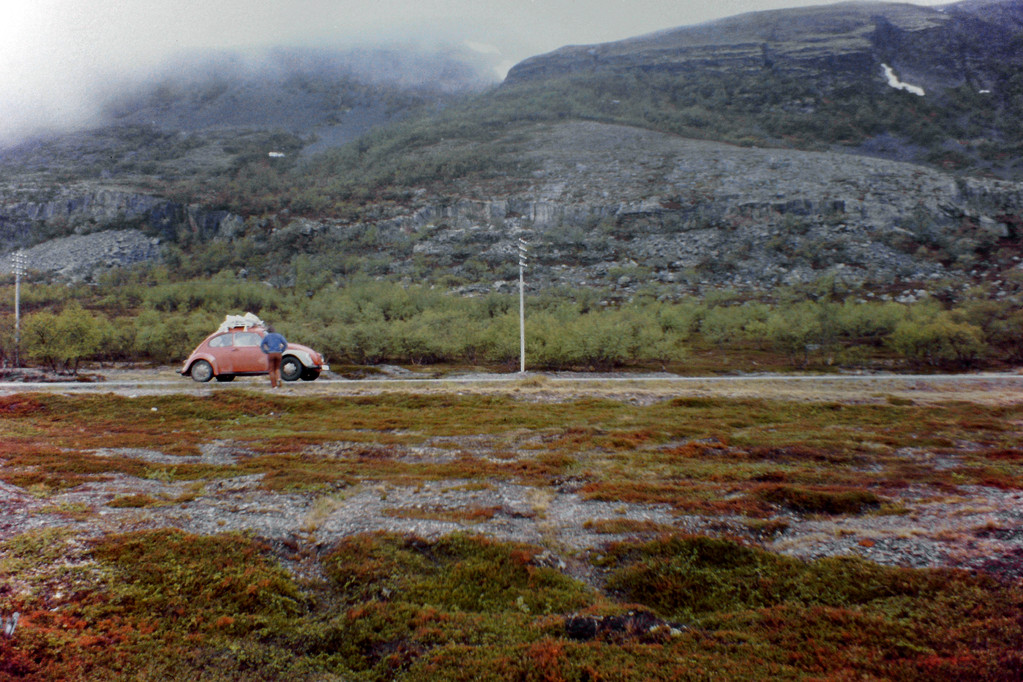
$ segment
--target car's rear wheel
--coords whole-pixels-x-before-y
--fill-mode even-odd
[[[203,383],[209,381],[213,376],[213,369],[210,363],[204,360],[197,360],[191,367],[190,374],[194,381]]]
[[[282,359],[280,370],[281,378],[285,381],[295,381],[302,377],[304,367],[300,361],[294,356],[287,356]]]
[[[220,374],[215,377],[218,382],[230,382],[235,379],[235,375],[231,374]]]

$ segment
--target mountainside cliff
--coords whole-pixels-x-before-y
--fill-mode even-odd
[[[90,261],[76,240],[61,266],[53,257],[32,266],[82,278],[92,269],[158,258],[192,277],[228,269],[281,286],[295,282],[298,258],[336,282],[356,274],[452,286],[467,294],[506,289],[517,276],[515,241],[521,237],[532,245],[532,286],[597,287],[622,300],[644,293],[667,298],[723,286],[756,291],[829,279],[903,296],[927,287],[955,296],[965,283],[985,282],[994,296],[1017,296],[1023,250],[1023,78],[1023,1],[970,1],[938,9],[868,3],[758,13],[598,46],[569,47],[524,61],[500,87],[460,101],[439,99],[416,115],[403,104],[391,113],[406,121],[379,126],[348,146],[334,147],[326,127],[302,127],[301,103],[334,91],[306,64],[302,82],[275,73],[263,84],[253,72],[211,91],[179,85],[119,109],[121,124],[0,153],[0,251],[115,229],[151,245],[110,259],[100,238]],[[293,112],[282,99],[256,112],[217,113],[227,102],[263,91],[268,82],[302,90]],[[387,107],[378,90],[366,89],[367,107]],[[208,127],[245,120],[252,129]],[[338,121],[353,114],[339,102]]]
[[[521,237],[531,243],[530,277],[544,285],[609,287],[625,298],[642,291],[671,295],[722,286],[759,290],[787,284],[804,284],[828,276],[856,285],[871,284],[885,289],[936,280],[996,279],[1002,270],[1017,270],[1023,241],[1023,187],[1016,183],[962,178],[912,165],[849,155],[743,148],[598,123],[567,123],[535,131],[531,156],[537,167],[529,188],[510,193],[478,186],[476,198],[431,203],[425,195],[414,210],[372,223],[301,222],[305,230],[319,230],[343,244],[359,244],[360,236],[374,230],[374,246],[388,253],[387,273],[410,278],[423,269],[450,272],[465,281],[464,290],[481,293],[510,286],[515,276],[515,241]]]

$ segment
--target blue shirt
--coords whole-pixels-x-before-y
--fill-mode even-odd
[[[263,337],[260,346],[261,350],[265,353],[280,353],[286,350],[288,344],[285,339],[280,333],[272,332]]]

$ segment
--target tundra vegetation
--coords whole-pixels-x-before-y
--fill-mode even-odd
[[[518,152],[537,126],[570,120],[586,120],[634,126],[683,136],[749,146],[791,148],[808,150],[857,149],[876,138],[886,138],[915,155],[914,161],[951,170],[1019,176],[1023,129],[1018,123],[1023,115],[1023,82],[1015,72],[1005,74],[1001,96],[995,101],[967,85],[948,89],[939,96],[892,95],[889,88],[870,76],[833,88],[800,76],[769,72],[735,73],[695,69],[678,74],[638,70],[605,74],[580,74],[534,82],[515,83],[449,103],[440,111],[431,110],[374,131],[344,147],[319,154],[309,163],[268,163],[263,158],[242,158],[227,172],[160,183],[179,198],[233,210],[244,215],[272,214],[285,210],[315,218],[355,218],[390,202],[402,202],[417,188],[447,189],[453,181],[501,180],[509,189],[527,181],[530,167]]]
[[[668,301],[642,296],[617,304],[602,301],[599,290],[551,291],[529,297],[525,340],[532,369],[666,369],[684,374],[761,370],[809,369],[832,371],[838,368],[944,370],[1010,366],[1023,360],[1023,315],[1011,300],[988,300],[981,286],[951,305],[934,296],[907,304],[868,298],[858,291],[836,291],[829,285],[776,291],[762,300],[727,292]],[[500,369],[518,365],[518,296],[495,293],[477,297],[460,296],[438,288],[354,277],[337,285],[300,268],[294,287],[277,289],[226,274],[174,282],[161,267],[129,273],[115,272],[98,285],[61,286],[36,283],[22,286],[22,358],[59,371],[74,371],[83,363],[176,363],[217,326],[226,312],[253,312],[277,325],[288,336],[322,350],[333,366],[352,372],[380,363],[425,366]],[[1,312],[0,357],[10,362],[14,354],[13,314]],[[0,293],[13,297],[13,286],[0,289]]]
[[[6,537],[0,542],[0,612],[22,614],[14,637],[0,637],[0,680],[147,679],[437,680],[920,679],[1018,679],[1023,670],[1023,595],[1018,578],[962,570],[893,568],[850,556],[805,561],[764,550],[762,538],[785,532],[785,513],[834,517],[903,513],[894,501],[908,488],[947,495],[974,486],[1023,490],[1022,406],[875,400],[845,403],[678,397],[643,406],[609,399],[562,400],[538,405],[510,395],[396,394],[340,398],[263,395],[230,389],[209,394],[139,397],[24,394],[0,398],[0,479],[6,491],[19,490],[45,501],[62,491],[113,479],[189,482],[189,492],[173,499],[155,495],[120,495],[101,505],[50,505],[38,513],[62,517],[62,524]],[[149,521],[98,533],[82,530],[102,514],[169,511],[207,494],[219,482],[256,475],[265,489],[321,499],[363,486],[447,481],[480,487],[509,480],[553,491],[571,480],[585,499],[666,503],[680,519],[695,512],[743,520],[751,532],[742,537],[690,535],[664,524],[594,519],[598,532],[622,534],[589,551],[500,540],[472,532],[480,518],[502,510],[446,510],[445,520],[464,520],[464,532],[428,538],[388,533],[350,535],[322,543],[300,535],[288,541],[236,533],[200,535]],[[499,458],[464,450],[437,460],[408,458],[406,450],[435,438],[492,437],[506,453]],[[201,447],[229,433],[239,456],[220,463],[198,461]],[[933,467],[904,455],[906,448],[953,456],[953,465]],[[322,447],[339,441],[366,446],[343,457],[324,455]],[[154,465],[130,455],[139,447],[182,462]]]

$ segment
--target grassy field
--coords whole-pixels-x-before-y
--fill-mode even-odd
[[[449,383],[387,388],[352,382],[310,384],[270,394],[260,382],[183,389],[174,395],[21,393],[0,398],[0,614],[22,614],[13,638],[0,637],[0,680],[151,679],[449,680],[850,679],[1018,679],[1023,672],[1023,586],[1020,582],[1023,400],[1013,384],[800,385],[575,383],[536,377],[476,387]],[[912,562],[906,546],[929,548]],[[943,516],[953,525],[926,527]]]

